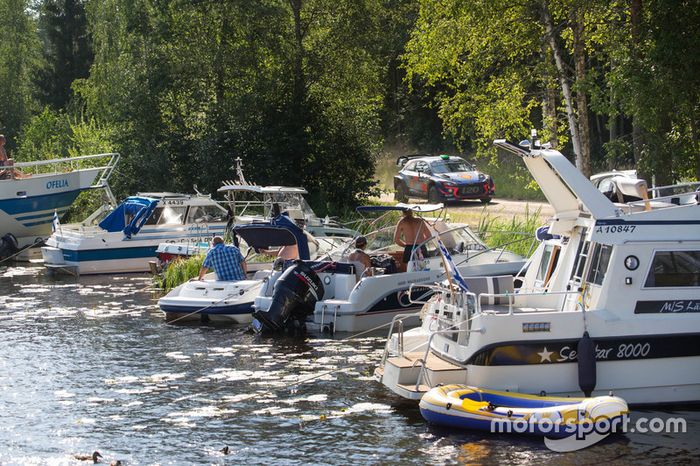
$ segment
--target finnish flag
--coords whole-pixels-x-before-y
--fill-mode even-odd
[[[58,215],[56,209],[54,212],[52,223],[52,232],[54,233],[58,230],[60,229],[60,223]]]
[[[451,256],[442,242],[439,238],[436,238],[438,246],[446,262],[453,279],[458,285],[462,290],[468,292],[469,288],[457,268]]]

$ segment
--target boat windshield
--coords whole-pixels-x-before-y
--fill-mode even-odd
[[[460,172],[474,171],[476,169],[472,165],[464,160],[439,160],[431,163],[431,169],[434,174],[438,174]]]
[[[450,254],[462,254],[468,251],[482,251],[487,249],[487,246],[465,225],[448,224],[442,221],[436,221],[433,226],[433,237],[439,237],[443,244]],[[368,242],[367,250],[373,252],[400,251],[401,247],[395,244],[394,239],[395,226],[391,225],[377,230],[366,235]],[[429,257],[437,256],[439,253],[435,239],[432,238],[425,242]]]

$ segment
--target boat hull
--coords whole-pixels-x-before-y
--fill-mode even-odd
[[[199,280],[187,282],[173,289],[165,296],[159,299],[158,304],[168,322],[222,322],[243,324],[252,323],[253,304],[255,297],[262,286],[262,279],[234,281]]]
[[[59,231],[47,241],[47,246],[42,248],[42,256],[46,266],[57,270],[64,269],[80,274],[130,273],[150,271],[149,263],[156,260],[156,251],[160,243],[165,240],[185,244],[197,244],[202,235],[201,231],[194,231],[184,227],[163,229],[153,228],[143,231],[129,240],[120,232],[114,233],[100,232],[91,236],[83,235],[78,231]],[[208,226],[208,235],[221,234],[225,228],[225,224],[213,224]]]
[[[102,169],[97,168],[79,170],[67,173],[53,174],[40,174],[24,179],[16,179],[0,180],[0,236],[11,232],[18,240],[20,247],[27,245],[46,238],[51,235],[54,211],[60,216],[67,211],[80,193],[93,187],[93,183]]]

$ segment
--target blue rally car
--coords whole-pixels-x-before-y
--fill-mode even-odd
[[[425,198],[432,203],[465,200],[474,200],[478,199],[483,203],[488,203],[495,194],[495,184],[491,177],[478,171],[475,166],[460,157],[444,155],[437,156],[423,155],[410,155],[397,158],[397,165],[402,168],[394,178],[395,198],[398,202],[407,202],[409,197],[418,197]]]

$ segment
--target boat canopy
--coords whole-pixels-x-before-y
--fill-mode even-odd
[[[309,260],[310,256],[308,240],[303,230],[296,225],[295,222],[285,215],[280,215],[267,222],[255,223],[242,225],[238,225],[233,228],[234,232],[244,239],[247,244],[257,250],[280,246],[297,245],[299,258],[303,260]]]
[[[145,197],[132,196],[127,198],[119,205],[104,219],[99,223],[99,227],[109,232],[115,232],[122,231],[128,239],[133,235],[138,233],[143,225],[151,215],[155,207],[160,202],[156,199]]]
[[[443,209],[444,207],[443,203],[435,204],[411,204],[399,203],[395,205],[377,206],[358,206],[356,209],[357,212],[375,212],[398,211],[403,211],[410,210],[418,212],[431,212]]]
[[[232,191],[245,192],[249,192],[261,194],[307,194],[307,192],[304,188],[296,187],[274,186],[263,186],[244,184],[225,184],[216,191],[221,192],[228,192]]]

